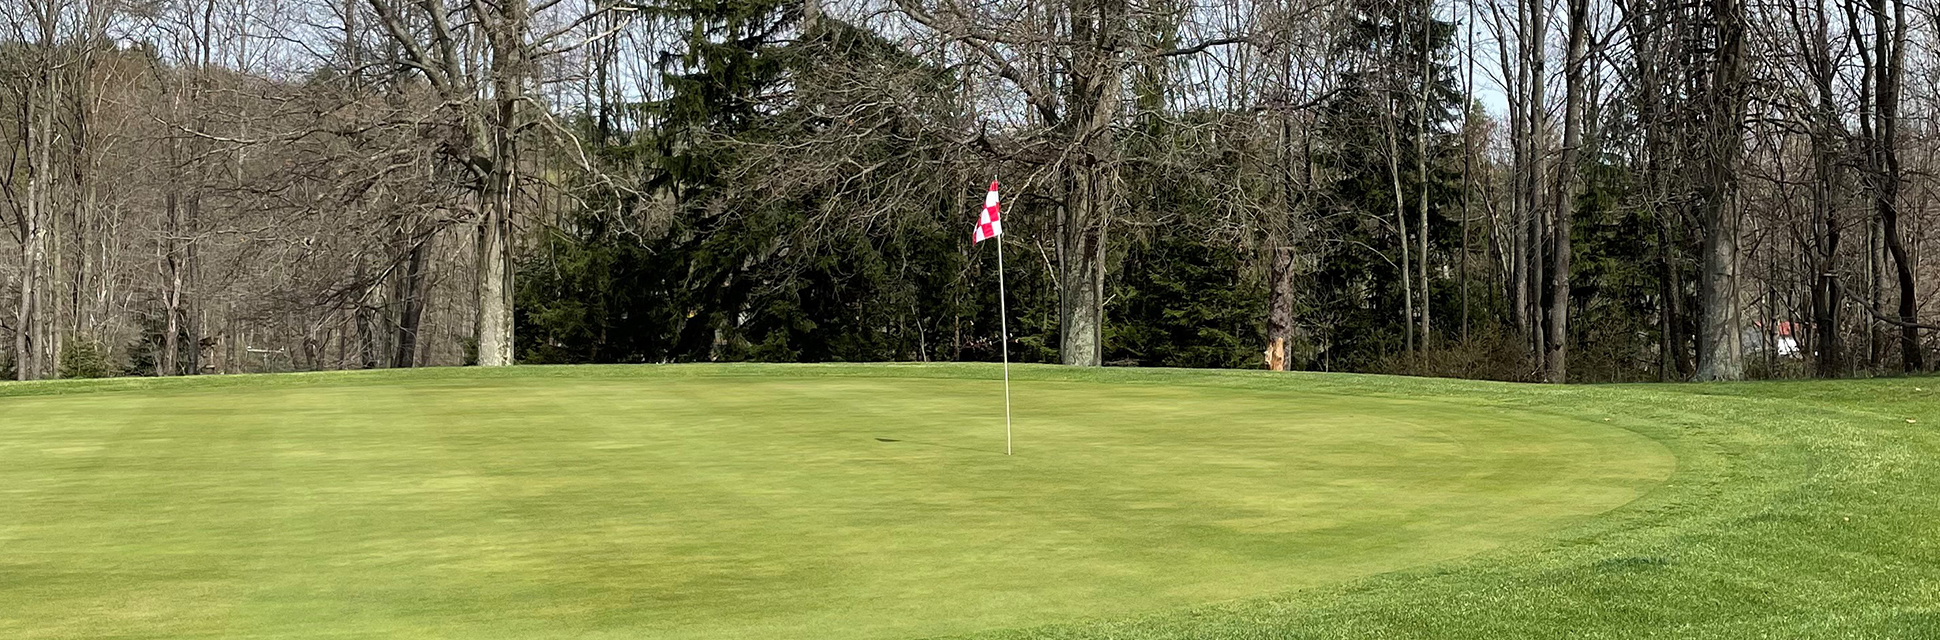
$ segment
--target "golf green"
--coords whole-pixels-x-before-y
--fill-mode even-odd
[[[1605,423],[1528,409],[1354,393],[1351,386],[1219,385],[1217,373],[1140,376],[1025,375],[1014,388],[1015,455],[1006,456],[1002,389],[994,368],[685,366],[306,375],[62,388],[0,397],[0,624],[10,637],[907,638],[1106,618],[1303,589],[1458,558],[1568,527],[1632,501],[1672,474],[1677,462],[1659,442]]]

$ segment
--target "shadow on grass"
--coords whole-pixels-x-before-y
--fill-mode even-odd
[[[952,449],[997,455],[1004,455],[1003,452],[956,445],[945,444],[911,440],[875,437],[876,442],[903,444],[932,447]]]

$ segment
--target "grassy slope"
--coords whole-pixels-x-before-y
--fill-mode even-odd
[[[1940,484],[1940,399],[1930,379],[1822,383],[1558,388],[1371,377],[1113,370],[1085,371],[1025,369],[1023,380],[1187,384],[1228,389],[1299,390],[1310,397],[1334,394],[1471,406],[1481,415],[1528,411],[1610,423],[1653,437],[1678,455],[1677,474],[1640,501],[1580,525],[1476,556],[1329,586],[1140,616],[990,632],[989,638],[1386,637],[1862,637],[1907,638],[1940,635],[1936,484]],[[789,368],[791,375],[982,376],[989,369],[921,367],[874,368]],[[125,382],[0,386],[0,395],[56,393],[90,389],[167,389],[171,383]],[[197,386],[301,387],[311,382],[300,377],[194,381]],[[464,373],[469,377],[576,377],[585,370]],[[26,586],[21,572],[0,571],[0,590],[46,587],[45,576]],[[265,497],[263,519],[281,520],[274,497]],[[298,590],[283,595],[298,605],[318,595]],[[124,607],[117,615],[139,618],[140,607]],[[758,375],[772,370],[748,366],[736,371]],[[625,370],[602,370],[597,375],[630,376]],[[683,377],[696,370],[656,373]]]
[[[1584,527],[1458,562],[1403,571],[1342,585],[1134,618],[991,633],[988,638],[1773,638],[1940,638],[1940,397],[1940,380],[1933,377],[1863,381],[1556,387],[1314,375],[1302,383],[1320,390],[1352,390],[1381,395],[1490,398],[1489,403],[1609,421],[1663,441],[1679,455],[1679,472],[1650,496]]]

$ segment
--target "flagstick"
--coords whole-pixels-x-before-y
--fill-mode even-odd
[[[1003,373],[1005,393],[1006,441],[1006,455],[1012,455],[1012,441],[1010,389],[1008,370],[1007,309],[1005,298],[1003,255],[1002,247],[1004,243],[1000,234],[996,239],[999,264],[1000,300],[1000,323],[1002,339],[1001,350],[1003,357]]]

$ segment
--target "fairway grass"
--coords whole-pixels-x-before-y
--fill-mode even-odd
[[[1933,637],[1940,629],[1940,464],[1936,379],[1722,385],[1557,387],[1338,375],[1027,367],[1016,370],[1017,456],[1005,456],[997,369],[979,365],[696,366],[441,370],[0,385],[0,634],[10,638],[124,637],[701,638],[899,638],[967,634],[996,638],[1558,637]]]

